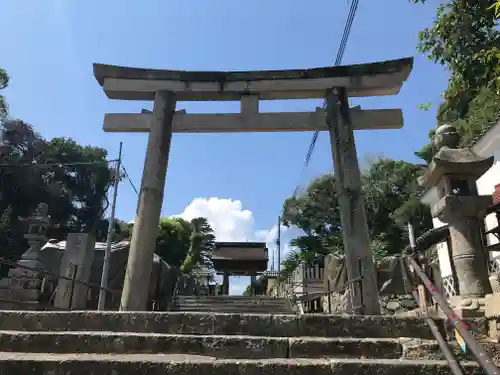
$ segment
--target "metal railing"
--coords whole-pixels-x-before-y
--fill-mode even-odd
[[[102,288],[100,285],[94,284],[77,279],[78,266],[74,266],[72,277],[68,277],[56,274],[45,269],[25,266],[0,257],[0,266],[7,266],[10,268],[22,269],[43,275],[43,277],[40,288],[35,289],[40,291],[41,299],[35,300],[39,307],[48,310],[71,310],[73,306],[74,293],[76,285],[85,285],[90,291],[95,290],[104,290],[112,296],[112,299],[121,295],[121,292],[107,288]],[[54,307],[54,301],[59,286],[59,280],[63,280],[70,281],[69,299],[67,307]],[[0,302],[18,305],[31,305],[32,301],[0,298]],[[49,291],[51,295],[48,299],[45,290],[50,287],[48,283],[55,283],[53,290]],[[87,291],[87,301],[89,300]]]
[[[415,258],[415,256],[411,255],[405,258],[409,266],[412,266],[414,272],[421,282],[427,292],[430,293],[436,303],[446,316],[447,320],[459,334],[487,375],[500,375],[500,371],[486,351],[478,342],[471,331],[470,325],[465,322],[454,312],[441,292],[432,282],[420,266],[419,262]],[[426,315],[426,319],[437,341],[451,368],[455,375],[462,375],[463,373],[458,363],[449,349],[446,342],[437,328],[434,331],[435,321]],[[424,296],[414,293],[417,302],[421,303]]]

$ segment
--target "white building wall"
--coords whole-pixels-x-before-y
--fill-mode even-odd
[[[494,165],[477,181],[477,187],[479,195],[489,195],[493,194],[496,185],[500,184],[500,150],[494,153],[495,161]],[[486,217],[485,222],[485,227],[487,231],[492,229],[499,225],[495,214],[491,214]],[[491,245],[495,244],[499,242],[495,235],[488,235],[488,244]],[[500,254],[497,251],[497,255]]]
[[[441,277],[453,276],[452,275],[451,260],[450,260],[447,243],[443,242],[436,245]],[[442,222],[437,218],[433,218],[433,227],[438,228],[446,224]]]

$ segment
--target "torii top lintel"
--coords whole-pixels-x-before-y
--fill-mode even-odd
[[[148,69],[98,64],[93,64],[94,76],[110,99],[133,100],[153,100],[155,91],[175,91],[178,101],[215,101],[240,100],[242,95],[257,95],[262,100],[291,99],[324,98],[327,90],[336,87],[345,87],[351,97],[394,95],[398,93],[412,70],[413,57],[381,62],[333,67],[293,70],[251,71],[220,72],[216,71],[183,71]]]

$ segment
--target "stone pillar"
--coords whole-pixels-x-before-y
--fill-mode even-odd
[[[455,127],[451,125],[441,125],[436,131],[434,143],[438,150],[425,174],[418,181],[429,190],[424,197],[434,197],[432,202],[427,198],[433,216],[438,218],[449,225],[452,263],[456,272],[459,295],[451,298],[450,303],[461,316],[480,316],[484,314],[484,296],[492,291],[488,276],[487,254],[483,247],[481,237],[481,229],[486,209],[492,202],[492,196],[477,196],[476,180],[488,170],[493,164],[493,158],[483,158],[474,154],[468,149],[460,149],[456,148],[460,140]]]
[[[380,314],[380,307],[375,267],[371,247],[371,240],[369,234],[364,201],[361,189],[361,175],[356,152],[354,136],[350,120],[348,98],[345,88],[340,88],[328,95],[327,102],[327,117],[336,182],[336,188],[338,196],[347,271],[349,280],[361,280],[352,284],[353,307],[357,313],[372,315]]]
[[[65,250],[61,260],[60,276],[76,279],[73,286],[73,281],[64,279],[59,279],[54,303],[55,307],[63,309],[83,310],[87,308],[87,295],[89,287],[77,281],[89,282],[95,251],[95,236],[84,233],[70,233],[67,237]]]
[[[451,245],[452,261],[457,271],[458,289],[461,297],[483,296],[491,292],[491,285],[489,279],[487,260],[487,254],[483,249],[481,237],[481,227],[480,218],[472,216],[467,216],[462,213],[448,219],[451,241]]]
[[[229,295],[229,274],[226,270],[223,275],[223,295]]]
[[[148,298],[154,251],[155,250],[162,204],[172,133],[172,126],[176,102],[174,93],[161,91],[155,94],[153,115],[152,117],[143,174],[137,214],[133,229],[127,267],[121,300],[120,310],[131,311],[145,311]]]

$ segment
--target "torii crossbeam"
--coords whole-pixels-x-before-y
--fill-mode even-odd
[[[172,132],[189,133],[270,132],[329,130],[331,140],[349,279],[355,281],[354,306],[359,313],[380,314],[377,285],[361,188],[360,173],[352,130],[395,129],[403,127],[403,117],[400,109],[378,110],[362,110],[358,108],[349,108],[348,97],[397,95],[412,70],[413,58],[405,58],[383,62],[346,66],[296,70],[233,72],[200,72],[144,69],[94,64],[94,75],[109,99],[132,100],[154,100],[154,109],[137,114],[105,114],[104,130],[108,132],[149,132],[149,137],[136,219],[134,225],[121,305],[124,310],[144,311],[147,301],[147,293],[163,196]],[[311,112],[287,113],[259,113],[259,100],[326,98],[327,102],[326,110],[320,109]],[[237,114],[189,114],[184,111],[175,111],[176,101],[232,101],[241,101],[241,111]]]

